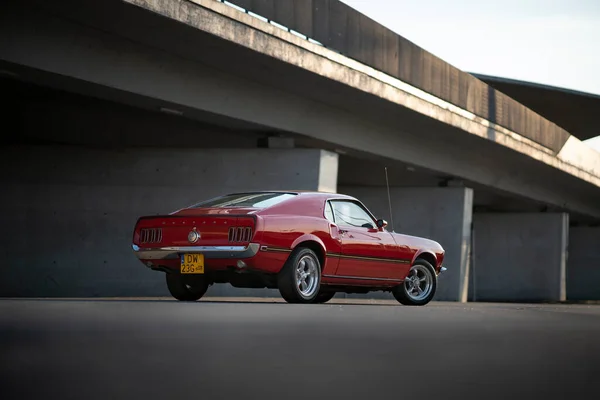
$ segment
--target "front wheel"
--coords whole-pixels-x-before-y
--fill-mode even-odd
[[[403,283],[392,290],[393,295],[397,301],[404,305],[417,306],[425,305],[431,301],[435,294],[437,286],[437,278],[433,266],[428,262],[419,258],[411,268]]]
[[[294,250],[284,265],[277,278],[278,287],[281,295],[287,303],[312,303],[318,295],[320,287],[321,277],[321,268],[319,260],[315,253],[311,249],[302,247]]]
[[[166,278],[167,286],[169,291],[174,298],[180,301],[197,301],[205,294],[209,286],[204,276],[183,277],[181,274],[175,273],[167,273]]]

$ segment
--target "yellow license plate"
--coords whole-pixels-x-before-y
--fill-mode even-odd
[[[204,254],[181,254],[181,264],[180,266],[182,274],[204,274]]]

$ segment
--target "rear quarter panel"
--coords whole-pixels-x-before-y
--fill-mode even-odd
[[[324,274],[333,274],[337,266],[335,261],[327,259],[326,254],[331,252],[336,253],[340,253],[340,243],[331,237],[330,224],[325,218],[310,216],[286,215],[272,215],[261,216],[261,226],[260,239],[260,245],[268,247],[269,253],[280,254],[278,258],[283,264],[293,249],[305,242],[310,240],[319,244],[322,248],[322,255],[325,262],[322,268]]]

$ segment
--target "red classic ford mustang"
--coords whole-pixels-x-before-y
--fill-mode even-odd
[[[165,216],[141,217],[136,224],[133,239],[133,249],[137,257],[150,269],[165,272],[168,289],[175,298],[182,301],[196,301],[205,294],[209,286],[215,283],[228,283],[239,288],[277,288],[286,301],[292,303],[323,303],[329,301],[337,292],[354,293],[366,293],[370,291],[390,291],[399,302],[406,305],[425,305],[432,299],[436,291],[438,274],[443,271],[444,250],[438,243],[431,240],[389,232],[384,220],[376,219],[360,201],[347,195],[313,192],[283,192],[279,191],[230,194],[200,203]]]

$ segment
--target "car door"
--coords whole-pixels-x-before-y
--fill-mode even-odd
[[[357,279],[363,278],[372,279],[403,279],[404,267],[405,262],[400,259],[397,245],[390,233],[383,229],[377,228],[375,220],[361,203],[349,200],[331,200],[335,223],[338,229],[338,236],[341,243],[341,254],[335,276]]]

